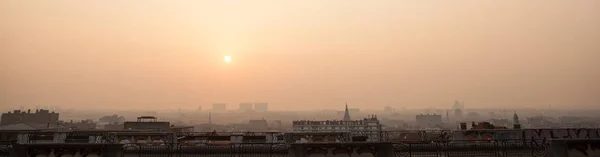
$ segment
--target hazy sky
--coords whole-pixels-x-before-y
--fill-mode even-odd
[[[257,1],[227,0],[173,0],[41,0],[37,1],[15,0],[1,0],[0,5],[0,105],[13,108],[22,105],[60,105],[66,107],[147,109],[156,108],[196,108],[199,104],[207,108],[214,102],[225,102],[236,108],[239,102],[268,101],[273,109],[332,108],[342,109],[346,101],[353,107],[380,109],[387,104],[394,107],[421,108],[429,107],[450,108],[455,99],[467,102],[465,107],[546,108],[550,103],[554,107],[600,107],[600,0],[405,0],[289,0]],[[226,64],[223,59],[227,55],[232,56],[232,62]]]

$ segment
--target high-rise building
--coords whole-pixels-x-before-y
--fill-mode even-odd
[[[260,112],[264,112],[268,111],[268,103],[255,103],[254,106],[254,110]]]
[[[226,110],[226,105],[228,104],[222,103],[215,103],[214,105],[213,103],[212,111],[215,112],[225,112]]]
[[[254,107],[253,103],[240,103],[239,106],[239,110],[242,111],[249,111],[253,110],[253,105]]]

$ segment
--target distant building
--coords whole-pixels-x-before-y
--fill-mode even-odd
[[[457,100],[455,100],[455,102],[452,108],[453,108],[454,112],[454,118],[458,119],[462,119],[463,117],[464,104],[460,102]]]
[[[298,133],[302,133],[337,132],[348,132],[353,135],[360,136],[364,136],[371,140],[379,140],[381,137],[380,133],[383,127],[380,122],[375,115],[365,118],[361,120],[351,120],[349,113],[348,106],[346,105],[345,113],[343,119],[343,120],[312,121],[308,120],[294,121],[292,122],[293,128],[293,132]]]
[[[143,116],[137,118],[137,121],[131,122],[132,121],[126,122],[124,124],[124,129],[129,130],[139,130],[158,131],[166,131],[170,130],[170,122],[159,122],[156,117],[150,116]]]
[[[435,114],[429,114],[423,115],[425,114],[419,114],[421,115],[416,115],[416,119],[417,125],[419,125],[421,127],[434,127],[443,124],[442,117],[441,115]]]
[[[98,129],[111,130],[122,130],[124,128],[124,124],[120,123],[101,123],[98,127]]]
[[[104,116],[100,118],[99,117],[99,122],[104,123],[121,123],[125,122],[125,117],[114,114],[115,115],[108,116]]]
[[[253,109],[254,104],[252,103],[240,103],[239,106],[239,111],[252,111]]]
[[[366,136],[370,140],[378,141],[381,137],[382,126],[376,116],[370,116],[372,117],[365,118],[361,120],[352,120],[348,121],[338,120],[316,121],[300,120],[302,121],[293,121],[293,132],[297,133],[301,133],[338,132],[348,132],[356,136]]]
[[[454,109],[454,117],[458,119],[461,119],[463,117],[463,113],[461,109]]]
[[[226,110],[226,105],[228,104],[222,103],[215,103],[214,105],[213,103],[212,111],[215,112],[225,112]]]
[[[94,120],[88,119],[89,120],[84,120],[77,122],[69,121],[71,122],[65,123],[60,124],[63,125],[67,128],[70,128],[74,130],[94,130],[98,128],[98,123],[93,121]]]
[[[268,103],[255,103],[254,106],[254,110],[260,112],[264,112],[268,111],[269,106]]]
[[[37,110],[33,113],[32,114],[31,110],[27,110],[27,112],[19,110],[14,110],[14,112],[2,113],[1,118],[0,125],[5,125],[23,123],[28,123],[55,124],[59,122],[59,113],[51,112],[49,110],[39,109],[41,110]]]
[[[470,128],[467,127],[467,123],[463,122],[462,121],[459,128],[463,131],[462,134],[464,139],[468,141],[485,140],[494,140],[495,137],[501,139],[504,137],[511,137],[512,132],[511,131],[507,131],[507,127],[503,126],[498,126],[494,125],[489,122],[480,122],[476,124],[475,122],[472,122]],[[481,131],[481,130],[485,130],[486,131]]]
[[[260,119],[262,120],[250,120],[248,124],[249,124],[249,126],[248,131],[259,132],[265,132],[269,130],[269,127],[267,121],[264,119]]]

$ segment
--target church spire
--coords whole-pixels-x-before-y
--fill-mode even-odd
[[[350,121],[351,120],[350,117],[348,108],[347,101],[346,103],[345,112],[343,120],[346,121]]]

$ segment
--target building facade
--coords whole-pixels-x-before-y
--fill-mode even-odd
[[[268,103],[255,103],[254,106],[254,110],[260,112],[264,112],[268,111],[269,106]]]
[[[213,103],[212,110],[214,112],[225,112],[226,110],[226,105],[228,104],[222,103],[215,103],[214,105]]]
[[[252,111],[254,106],[254,104],[252,103],[240,103],[239,106],[239,111]]]
[[[304,133],[343,132],[348,132],[352,135],[361,136],[367,136],[369,141],[378,141],[381,137],[382,126],[376,116],[372,116],[368,117],[361,120],[338,120],[316,121],[303,120],[299,121],[293,121],[293,132],[298,133]]]
[[[443,123],[442,118],[442,116],[437,114],[419,114],[421,115],[416,115],[416,122],[419,127],[424,128],[434,127]]]

